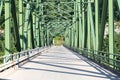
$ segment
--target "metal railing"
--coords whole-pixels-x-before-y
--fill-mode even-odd
[[[79,51],[83,53],[81,54],[99,63],[101,63],[105,65],[115,69],[120,70],[120,54],[113,54],[106,52],[93,50],[83,49],[78,49],[81,50]],[[110,57],[111,56],[113,57]]]
[[[85,48],[84,49],[76,48],[74,46],[74,48],[66,46],[67,48],[72,49],[72,50],[77,52],[82,55],[92,60],[93,61],[98,63],[99,64],[111,69],[116,72],[119,73],[120,73],[120,54],[112,53],[112,54],[107,52],[99,51],[94,50]],[[113,57],[110,57],[111,56]]]
[[[37,48],[33,49],[20,52],[12,54],[6,55],[0,57],[0,62],[2,62],[0,65],[0,72],[1,72],[15,65],[18,65],[19,67],[19,63],[20,63],[26,60],[30,60],[28,59],[31,58],[36,55],[46,50],[48,48],[46,47],[40,47],[42,48]]]

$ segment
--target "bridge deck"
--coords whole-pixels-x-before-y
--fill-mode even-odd
[[[2,76],[3,80],[120,80],[116,75],[103,68],[96,64],[81,56],[77,56],[76,53],[71,51],[67,49],[62,46],[53,46],[47,51],[43,53],[39,56],[34,59],[31,60],[20,68],[8,75],[4,76]]]

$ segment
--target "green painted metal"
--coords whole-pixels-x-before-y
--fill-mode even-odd
[[[119,9],[120,12],[120,0],[117,0],[118,5]]]
[[[77,13],[78,6],[75,2],[74,4],[74,15],[75,19],[74,17],[75,24],[73,24],[74,26],[75,36],[74,34],[75,38],[74,40],[75,40],[74,46],[75,45],[74,47],[77,48],[78,46],[78,11]]]
[[[87,49],[90,50],[91,48],[91,30],[90,26],[91,28],[90,21],[89,8],[88,6],[87,18],[87,30],[88,28],[87,37],[88,35],[87,40]],[[90,53],[87,55],[90,56]]]
[[[23,33],[24,37],[24,44],[23,42],[24,46],[24,50],[26,50],[28,47],[28,30],[29,22],[30,10],[30,5],[28,4],[26,4],[26,8],[25,19],[24,29]]]
[[[13,27],[14,25],[13,29],[14,27],[14,31],[15,35],[14,33],[15,37],[15,43],[17,51],[19,51],[20,53],[21,49],[20,40],[19,31],[19,27],[18,22],[17,15],[16,11],[17,13],[16,4],[15,0],[12,0],[11,3],[11,8],[12,6],[11,12],[14,24]]]
[[[35,34],[36,40],[36,46],[39,47],[40,46],[39,43],[40,45],[39,41],[40,37],[39,39],[39,29],[40,31],[39,26],[39,17],[36,17],[36,36]],[[40,11],[40,7],[39,4],[35,5],[38,7],[36,7],[38,11]],[[42,0],[38,1],[40,0],[37,0],[37,3],[42,2],[40,1]],[[38,12],[38,14],[39,14],[39,13]]]
[[[85,11],[85,7],[82,7],[82,12],[81,10],[82,14],[82,22],[83,32],[82,37],[83,35],[82,40],[82,48],[86,48],[87,44],[86,41],[87,43],[87,22],[86,18],[87,20],[87,15]],[[81,6],[85,6],[86,5],[82,3]],[[82,2],[85,2],[85,0],[82,0]]]
[[[10,8],[10,0],[5,0],[5,54],[7,55],[11,53],[11,49],[10,51],[11,47],[11,33],[10,20],[11,19],[10,14],[11,9]]]
[[[35,48],[37,46],[36,41],[36,36],[35,38],[36,34],[36,20],[35,11],[32,16],[33,16],[33,30],[34,38],[34,42]]]
[[[82,19],[82,9],[81,4],[82,6],[81,1],[83,0],[78,0],[78,11],[79,15],[78,13],[79,17],[79,48],[82,48],[83,43],[82,42],[83,36],[83,32]]]
[[[31,37],[31,26],[30,21],[27,27],[27,43],[28,41],[27,49],[31,49],[32,48]],[[29,17],[29,19],[30,19],[30,18]]]
[[[31,42],[31,49],[34,49],[36,47],[34,41],[34,36],[35,38],[34,34],[34,30],[33,19],[34,17],[31,15],[33,14],[31,11],[30,16],[30,30]]]
[[[49,30],[47,28],[47,46],[51,45],[50,44],[50,35],[49,37],[50,33],[49,35]]]
[[[41,41],[41,46],[45,46],[44,43],[44,23],[45,21],[43,16],[42,18],[43,15],[43,5],[41,3],[41,16],[42,14],[41,18],[42,17],[40,28],[40,33],[41,37],[40,35]]]
[[[38,48],[39,45],[39,19],[40,18],[36,17],[36,36],[35,34],[36,40],[36,44]]]
[[[23,46],[24,37],[23,34],[23,26],[24,28],[23,23],[23,1],[21,0],[19,0],[19,28],[20,40],[21,49],[22,51],[24,47]]]
[[[102,49],[104,36],[105,26],[107,19],[107,15],[106,17],[108,10],[107,12],[108,6],[108,0],[104,0],[103,3],[102,11],[101,18],[100,22],[101,20],[101,22],[99,30],[99,38],[100,36],[99,40],[99,44],[100,42],[99,47],[100,52]]]
[[[88,6],[89,16],[88,16],[90,20],[90,24],[89,24],[91,27],[91,32],[90,30],[91,36],[91,38],[93,42],[91,42],[92,44],[90,45],[93,46],[94,51],[96,46],[95,42],[96,44],[95,37],[95,29],[94,25],[92,12],[91,3],[88,3]],[[89,2],[91,1],[89,0],[88,0]],[[92,48],[93,47],[91,47],[91,48]]]
[[[113,55],[112,55],[114,52],[114,24],[113,11],[113,0],[109,0],[108,2],[109,4],[108,9],[109,7],[109,52],[110,54],[109,55],[110,59],[113,59]],[[110,61],[111,65],[112,64],[114,63]]]
[[[95,32],[96,36],[96,42],[95,40],[96,44],[94,45],[96,45],[96,49],[94,49],[98,51],[99,49],[99,0],[95,0],[95,24],[96,34]]]

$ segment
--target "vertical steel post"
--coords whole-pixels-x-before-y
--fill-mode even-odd
[[[36,17],[36,42],[37,48],[39,45],[39,19],[40,18]]]
[[[35,47],[37,47],[36,40],[36,36],[35,38],[36,34],[36,17],[34,12],[33,14],[33,29],[34,39],[34,43]]]
[[[91,30],[90,26],[91,28],[90,21],[89,8],[88,6],[87,18],[87,27],[88,31],[87,36],[88,36],[87,39],[87,45],[88,53],[91,48]],[[89,52],[88,56],[88,58],[90,54]]]
[[[28,27],[29,23],[30,11],[30,5],[28,3],[26,7],[25,19],[24,32],[24,49],[25,51],[28,47]]]
[[[70,44],[69,42],[70,45],[70,49],[72,45],[72,31],[70,27],[69,31],[70,29],[70,35],[69,33],[70,39]]]
[[[75,32],[75,47],[74,45],[75,49],[78,48],[78,4],[77,0],[74,2],[74,9],[75,15],[74,13],[75,18],[74,22],[75,22],[74,26]]]
[[[90,32],[92,35],[91,35],[91,38],[93,42],[92,42],[92,45],[91,46],[93,46],[93,48],[95,50],[95,46],[97,45],[95,43],[97,42],[95,41],[95,27],[94,27],[94,22],[93,22],[93,14],[92,14],[91,2],[90,2],[91,0],[88,0],[89,3],[88,3],[88,7],[89,8],[88,11],[89,11],[89,19],[90,19],[91,32]],[[92,47],[91,48],[92,48]]]
[[[81,11],[82,13],[81,9],[82,5],[81,4],[82,0],[79,0],[77,1],[78,5],[78,11],[79,15],[78,13],[79,17],[78,16],[79,20],[79,47],[80,49],[84,47],[81,46],[83,45],[82,41],[83,35],[83,30],[82,26],[83,28],[82,23],[82,15]]]
[[[99,50],[102,50],[103,45],[104,35],[105,26],[107,19],[107,15],[106,17],[108,10],[108,0],[103,0],[102,12],[101,17],[101,24],[99,30],[99,38],[100,36],[99,41],[100,44],[99,45]]]
[[[50,38],[49,33],[49,29],[47,29],[47,46],[51,45],[50,44],[50,41],[49,36]]]
[[[98,4],[99,0],[95,0],[95,23],[96,35],[96,49],[94,50],[99,50],[99,2]]]
[[[38,48],[39,46],[39,17],[36,17],[36,44]],[[42,2],[38,0],[37,1],[37,10],[40,11],[39,1],[40,2]],[[39,13],[38,14],[39,16]]]
[[[87,44],[87,15],[85,11],[85,8],[86,4],[82,3],[81,5],[82,9],[81,13],[82,11],[82,25],[83,29],[82,30],[83,32],[82,37],[83,35],[82,40],[82,48],[86,48]],[[82,0],[82,2],[85,2],[85,0]]]
[[[118,5],[119,9],[120,12],[120,0],[117,0]],[[119,12],[119,14],[120,14],[120,13]]]
[[[113,11],[113,0],[109,0],[108,2],[109,4],[108,8],[109,6],[109,51],[110,55],[109,53],[110,63],[113,64],[113,61],[110,60],[113,59],[113,55],[112,55],[114,52],[114,24]]]
[[[76,1],[74,1],[74,9],[73,22],[73,29],[72,27],[73,31],[73,49],[75,49],[76,45]]]
[[[20,39],[21,50],[23,50],[23,37],[24,39],[23,32],[23,1],[21,0],[19,0],[19,27]]]
[[[31,18],[30,20],[31,16],[30,18],[31,14],[30,12],[29,20],[28,29],[27,27],[27,32],[28,38],[27,36],[28,40],[28,48],[26,49],[31,49],[32,47],[31,48],[32,44],[31,42],[32,42],[31,38],[32,40],[31,36],[32,38],[31,31],[31,24],[32,26],[31,22]]]
[[[42,17],[41,15],[42,19],[40,29],[41,41],[41,46],[44,46],[44,32],[43,34],[44,30],[43,32],[44,27],[43,29],[44,25],[43,27],[44,23],[44,19],[43,12],[43,4],[41,4],[41,13]]]
[[[10,40],[11,42],[11,33],[10,20],[10,11],[11,13],[10,6],[10,0],[5,0],[5,53],[6,55],[10,54],[11,50],[10,52],[11,44]]]

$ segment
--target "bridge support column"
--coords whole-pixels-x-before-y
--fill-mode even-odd
[[[98,4],[99,0],[95,0],[95,23],[96,35],[96,49],[94,49],[98,51],[99,49],[99,2]]]
[[[23,50],[23,44],[24,40],[23,31],[23,26],[24,28],[23,23],[23,1],[21,0],[19,0],[19,27],[20,39],[21,50]]]
[[[11,32],[10,21],[11,17],[10,16],[11,11],[10,7],[11,9],[10,4],[10,0],[5,0],[5,54],[7,55],[11,53],[10,49],[11,47]]]
[[[78,13],[79,25],[79,30],[78,37],[79,35],[78,39],[79,37],[78,42],[78,46],[81,50],[83,48],[82,45],[83,45],[82,40],[83,36],[83,32],[82,19],[82,10],[81,12],[82,7],[81,9],[82,3],[81,4],[82,0],[78,0],[77,2],[78,6],[78,11],[79,15]]]
[[[36,17],[36,28],[35,32],[36,30],[35,34],[36,42],[36,46],[39,47],[39,19],[40,18]]]
[[[87,5],[82,3],[81,6],[83,6],[84,6],[84,7],[82,7],[82,22],[83,32],[82,37],[83,35],[82,40],[82,48],[87,48],[87,42],[86,44],[87,40],[87,22],[86,18],[87,20],[87,15],[85,11],[85,7],[85,5]],[[84,2],[86,1],[84,0],[81,1]]]
[[[79,30],[78,25],[79,27],[78,22],[78,1],[76,0],[74,4],[74,23],[73,23],[75,31],[75,36],[74,34],[75,38],[75,44],[74,48],[77,49],[78,48],[78,44],[79,36],[78,37]]]
[[[108,8],[109,6],[109,54],[110,52],[109,56],[110,60],[109,61],[111,62],[109,63],[113,65],[113,61],[111,61],[112,58],[113,60],[113,55],[112,55],[114,52],[114,25],[113,12],[113,0],[109,0],[108,2],[109,4]]]
[[[34,12],[32,16],[33,16],[33,28],[34,40],[34,46],[36,47],[37,46],[36,41],[36,36],[35,38],[36,34],[36,17]]]
[[[90,25],[90,21],[89,17],[90,19],[89,14],[89,10],[87,13],[87,37],[88,35],[87,40],[87,46],[88,52],[87,56],[90,56],[91,42],[91,38],[90,40],[91,36],[91,30]]]
[[[29,23],[30,11],[30,5],[28,4],[26,4],[26,8],[25,19],[24,32],[24,49],[25,51],[28,47],[28,29]]]

